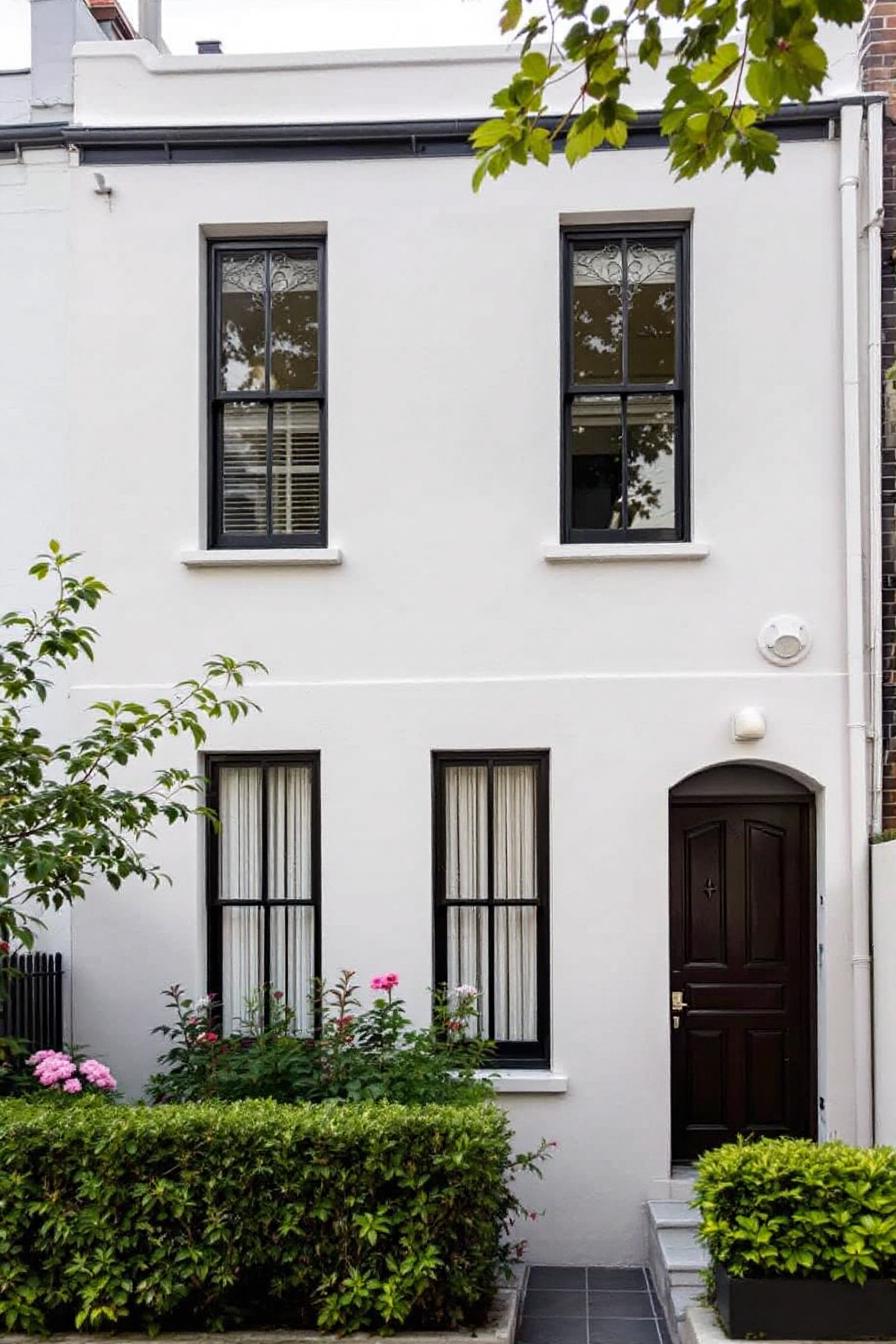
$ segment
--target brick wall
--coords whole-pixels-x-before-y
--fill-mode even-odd
[[[885,371],[896,362],[896,142],[896,0],[871,0],[862,31],[861,58],[865,90],[888,94],[883,126],[883,184],[884,218],[882,238],[882,358]],[[896,828],[896,388],[885,379],[884,389],[882,465],[883,707],[883,828]]]

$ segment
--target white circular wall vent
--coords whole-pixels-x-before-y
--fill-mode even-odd
[[[805,621],[795,615],[781,615],[773,618],[766,623],[760,632],[758,639],[759,649],[763,656],[772,663],[782,666],[791,665],[800,661],[808,654],[811,646],[811,633],[809,627]]]

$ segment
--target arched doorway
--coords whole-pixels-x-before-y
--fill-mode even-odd
[[[670,791],[670,919],[672,1114],[672,1154],[675,1161],[686,1161],[740,1134],[813,1136],[816,1122],[815,996],[814,796],[808,788],[780,771],[745,763],[714,766],[686,778]]]

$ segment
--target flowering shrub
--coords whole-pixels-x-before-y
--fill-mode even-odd
[[[388,1333],[402,1327],[441,1329],[480,1323],[508,1255],[507,1222],[518,1210],[510,1179],[519,1168],[537,1166],[539,1153],[512,1157],[508,1119],[497,1106],[281,1105],[271,1102],[145,1107],[107,1106],[88,1096],[78,1106],[39,1107],[22,1100],[0,1101],[0,1321],[5,1331],[136,1330],[203,1330],[266,1326]]]
[[[25,1061],[33,1070],[33,1077],[40,1086],[73,1095],[92,1090],[109,1093],[116,1090],[117,1082],[106,1065],[92,1058],[78,1062],[66,1052],[44,1049],[33,1054]]]
[[[264,987],[247,1001],[245,1015],[236,1032],[226,1037],[219,1035],[217,1005],[209,996],[193,1000],[176,985],[164,993],[176,1020],[154,1029],[170,1042],[159,1062],[165,1067],[150,1080],[149,1093],[154,1101],[237,1100],[258,1097],[287,1101],[384,1100],[406,1103],[470,1103],[492,1094],[492,1085],[475,1074],[486,1066],[493,1047],[476,1035],[478,991],[468,984],[433,996],[431,1025],[415,1028],[398,993],[399,977],[394,971],[373,977],[369,985],[375,996],[372,1005],[364,1007],[354,972],[344,970],[333,988],[319,985],[314,1011],[320,1029],[313,1038],[296,1035],[294,1015],[280,992]]]

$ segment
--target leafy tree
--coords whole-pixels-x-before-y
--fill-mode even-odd
[[[160,768],[148,788],[133,791],[120,782],[118,770],[142,755],[151,755],[164,738],[188,735],[198,749],[207,737],[203,721],[225,718],[235,722],[256,706],[240,692],[247,672],[264,670],[261,664],[218,655],[205,663],[201,677],[178,682],[170,697],[160,697],[147,706],[134,702],[109,701],[92,704],[93,724],[84,737],[50,746],[35,722],[53,684],[49,678],[54,670],[64,671],[82,656],[92,660],[97,631],[82,622],[82,612],[95,610],[108,588],[93,576],[78,577],[70,571],[79,554],[65,554],[56,540],[28,571],[35,579],[55,582],[55,595],[44,613],[12,611],[0,618],[0,833],[0,951],[9,951],[11,943],[30,948],[41,922],[36,910],[59,909],[85,896],[89,881],[100,877],[115,889],[131,876],[158,886],[166,878],[141,849],[159,819],[172,825],[193,815],[213,815],[201,804],[202,779],[181,768]]]
[[[627,0],[616,18],[606,4],[591,5],[587,0],[502,0],[500,31],[521,41],[521,60],[509,84],[493,96],[498,115],[482,123],[471,137],[478,159],[473,181],[476,190],[487,175],[497,179],[514,163],[524,165],[531,159],[548,164],[554,142],[562,138],[570,166],[603,145],[623,147],[637,112],[623,101],[633,63],[657,69],[663,54],[662,24],[669,21],[675,33],[675,48],[665,73],[668,86],[659,129],[667,143],[671,169],[678,178],[691,178],[714,164],[738,165],[747,178],[756,170],[774,172],[779,139],[761,123],[787,100],[806,102],[822,88],[827,72],[827,56],[817,39],[820,19],[851,26],[863,20],[863,0]],[[547,117],[547,92],[562,80],[575,91],[564,116]]]

